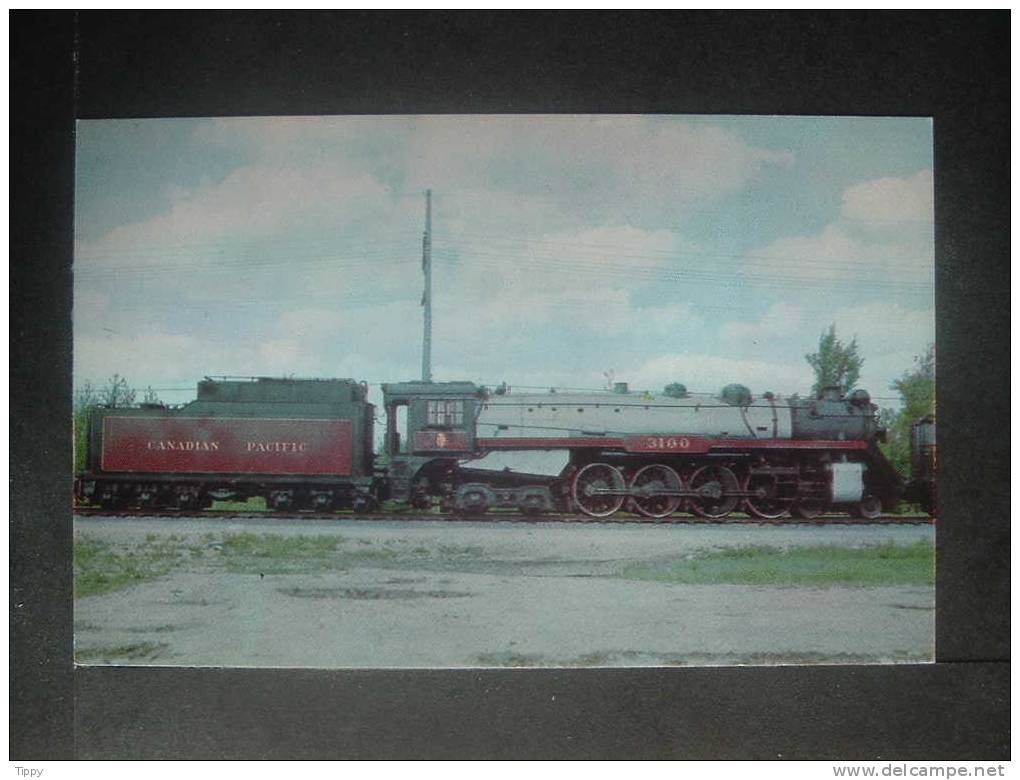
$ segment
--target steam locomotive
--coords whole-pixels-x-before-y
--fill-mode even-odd
[[[207,508],[215,501],[263,497],[271,509],[370,512],[387,499],[450,513],[480,515],[500,508],[531,515],[565,511],[602,519],[622,511],[663,519],[681,511],[716,520],[740,511],[761,519],[812,518],[837,509],[870,519],[894,508],[905,492],[901,479],[877,446],[884,435],[868,393],[828,388],[812,398],[754,395],[743,385],[731,385],[715,396],[688,393],[682,385],[670,385],[663,393],[633,392],[622,382],[606,392],[517,393],[504,386],[491,390],[470,382],[405,382],[381,385],[386,426],[378,456],[374,444],[375,409],[364,383],[349,379],[206,378],[198,383],[196,400],[177,408],[151,404],[129,409],[96,407],[89,412],[88,463],[76,479],[76,500],[113,509],[135,507]],[[905,495],[934,507],[934,421],[915,428],[915,476]]]

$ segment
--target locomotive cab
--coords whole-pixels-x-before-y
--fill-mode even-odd
[[[387,475],[391,497],[421,505],[426,503],[424,495],[431,485],[443,480],[443,474],[455,468],[457,459],[470,456],[475,450],[475,424],[483,391],[471,382],[413,382],[382,384],[386,417],[384,449],[388,461]]]
[[[402,455],[456,454],[465,455],[474,451],[475,425],[481,392],[477,386],[469,382],[405,382],[383,385],[384,402],[387,422],[385,444],[385,451],[390,458]]]

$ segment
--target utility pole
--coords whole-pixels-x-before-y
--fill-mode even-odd
[[[432,325],[431,306],[431,190],[426,190],[426,225],[423,240],[423,256],[422,261],[424,276],[424,291],[421,304],[424,308],[424,324],[422,362],[422,382],[432,382],[431,363],[431,329]]]

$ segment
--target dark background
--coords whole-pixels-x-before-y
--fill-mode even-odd
[[[1009,12],[971,13],[254,13],[39,13],[11,11],[10,477],[11,481],[11,759],[128,758],[723,758],[989,759],[1009,756]],[[231,115],[466,112],[616,112],[886,115],[935,117],[936,291],[940,441],[936,665],[894,666],[598,670],[372,671],[112,668],[73,668],[71,639],[71,279],[75,118]]]

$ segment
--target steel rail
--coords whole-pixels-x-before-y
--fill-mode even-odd
[[[130,518],[230,519],[309,520],[409,521],[490,522],[592,524],[754,525],[814,526],[825,525],[927,525],[937,523],[935,518],[924,516],[886,516],[872,519],[845,515],[825,515],[810,519],[792,518],[761,519],[750,517],[711,518],[685,515],[674,515],[658,518],[621,514],[604,517],[551,513],[531,515],[506,512],[475,514],[413,512],[409,513],[371,513],[292,511],[288,512],[219,510],[136,509],[114,510],[92,507],[78,507],[73,510],[75,517]]]

